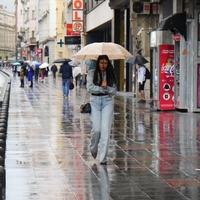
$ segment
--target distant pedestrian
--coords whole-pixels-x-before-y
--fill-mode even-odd
[[[81,68],[79,65],[73,68],[73,76],[75,79],[75,84],[77,87],[78,83],[80,87],[81,85],[81,77],[82,75]]]
[[[30,86],[28,86],[32,88],[33,86],[33,79],[34,73],[33,66],[29,66],[28,69],[28,81],[30,82]]]
[[[63,94],[65,98],[67,98],[69,94],[69,86],[71,81],[73,80],[72,67],[69,63],[69,61],[66,61],[61,65],[59,73],[63,74],[62,75],[62,80]]]
[[[20,84],[21,82],[20,87],[24,88],[22,87],[24,87],[24,80],[26,73],[26,68],[23,64],[20,70]]]
[[[51,70],[53,74],[53,78],[56,79],[56,74],[58,70],[57,66],[54,64],[51,66]]]
[[[94,158],[99,157],[100,164],[107,164],[107,156],[111,129],[113,117],[113,110],[114,105],[112,96],[116,93],[116,80],[113,67],[107,55],[100,55],[97,60],[96,67],[88,70],[87,85],[87,90],[91,95],[90,99],[91,109],[91,118],[92,124],[90,149],[91,153]]]
[[[146,102],[145,98],[145,94],[144,90],[146,81],[145,75],[146,73],[146,69],[144,65],[139,65],[138,72],[137,71],[138,75],[138,81],[140,100],[137,102],[141,103],[145,103]]]
[[[37,63],[35,66],[35,72],[34,77],[35,75],[35,81],[37,82],[38,81],[39,73],[39,65]]]
[[[40,82],[41,80],[42,84],[45,80],[46,69],[45,68],[41,68],[39,71]]]

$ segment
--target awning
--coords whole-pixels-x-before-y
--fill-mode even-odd
[[[184,12],[182,13],[177,13],[170,16],[162,20],[159,25],[158,30],[169,30],[174,34],[180,33],[185,39],[186,41],[187,39],[187,35],[186,18],[186,13]]]
[[[111,9],[124,9],[129,7],[129,0],[110,0],[109,5]]]

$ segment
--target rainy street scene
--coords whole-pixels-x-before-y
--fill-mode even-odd
[[[200,194],[200,7],[200,0],[148,0],[144,1],[134,0],[45,0],[41,1],[17,0],[1,0],[0,5],[0,200],[200,200]]]

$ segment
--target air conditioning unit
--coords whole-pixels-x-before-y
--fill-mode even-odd
[[[133,4],[133,8],[132,8],[134,12],[136,12],[138,14],[144,14],[142,15],[146,14],[147,15],[151,13],[152,14],[159,14],[159,5],[158,3],[142,2],[137,1],[139,2],[134,2]]]
[[[151,8],[150,2],[142,2],[138,1],[133,3],[133,8],[132,8],[134,12],[136,12],[138,14],[150,14]]]

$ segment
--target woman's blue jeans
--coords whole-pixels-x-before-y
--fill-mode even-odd
[[[107,160],[107,156],[109,144],[111,128],[112,127],[113,115],[113,101],[112,97],[108,95],[102,96],[95,96],[91,95],[90,99],[91,107],[91,118],[92,124],[91,137],[91,141],[90,148],[91,152],[96,153],[98,157],[100,162],[106,162]]]
[[[69,86],[71,79],[63,79],[62,82],[63,90],[63,94],[64,96],[68,96],[69,94]]]

